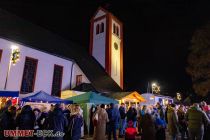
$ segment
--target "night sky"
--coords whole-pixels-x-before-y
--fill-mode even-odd
[[[146,92],[148,82],[157,81],[161,87],[162,93],[171,95],[177,92],[181,92],[184,94],[191,92],[191,78],[186,74],[185,69],[187,62],[187,57],[193,32],[198,28],[210,21],[210,0],[124,0],[50,0],[52,1],[44,0],[0,0],[0,8],[2,8],[33,23],[43,27],[65,38],[82,45],[88,52],[89,40],[90,20],[99,6],[105,7],[123,22],[124,26],[124,82],[126,90],[137,90],[142,92]]]

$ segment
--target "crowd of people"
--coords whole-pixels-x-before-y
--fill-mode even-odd
[[[11,100],[8,100],[6,103],[1,106],[0,111],[0,140],[10,140],[14,139],[27,140],[32,140],[30,139],[37,140],[80,140],[81,136],[81,128],[83,125],[83,119],[81,110],[79,105],[78,104],[74,104],[67,106],[64,105],[66,104],[59,104],[51,105],[51,109],[49,110],[45,107],[44,106],[41,110],[37,108],[32,109],[31,105],[26,105],[22,107],[18,106],[19,105],[13,106]],[[45,137],[41,135],[37,136],[35,135],[31,137],[20,137],[16,138],[12,137],[5,137],[4,134],[4,130],[34,130],[34,134],[35,133],[39,130],[52,130],[52,134],[56,134],[58,131],[60,134],[64,134],[63,136],[59,135],[54,135],[53,137],[49,131],[46,137]]]
[[[140,105],[136,106],[135,104],[127,108],[123,102],[118,109],[118,105],[111,104],[105,108],[105,105],[97,106],[94,110],[93,106],[90,110],[90,120],[92,120],[90,126],[90,133],[93,137],[94,140],[104,140],[106,139],[111,140],[111,136],[115,140],[119,138],[125,138],[125,140],[134,140],[138,134],[141,138],[141,140],[167,140],[165,139],[175,140],[179,139],[183,140],[187,139],[192,140],[210,140],[210,109],[208,105],[204,102],[200,104],[196,103],[191,106],[188,106],[171,104],[164,106],[159,103],[155,105],[145,106],[147,105],[141,106]],[[116,132],[119,131],[119,133]]]
[[[168,139],[175,140],[179,138],[183,140],[187,139],[192,140],[210,140],[210,107],[204,102],[199,104],[195,103],[191,106],[178,105],[172,104],[165,106],[158,103],[155,105],[146,106],[146,105],[134,104],[128,107],[122,102],[120,106],[112,103],[108,105],[101,104],[90,108],[90,113],[89,136],[92,136],[93,140],[107,140],[122,138],[126,140],[135,140],[137,136],[141,137],[141,140],[164,140]],[[4,137],[4,130],[34,130],[34,132],[41,130],[53,130],[53,133],[61,132],[65,135],[54,137],[40,137],[36,136],[32,137],[18,137],[18,139],[51,140],[80,140],[82,133],[82,128],[84,125],[83,113],[79,105],[77,104],[68,105],[60,104],[51,105],[51,109],[49,110],[45,107],[42,109],[35,108],[33,109],[29,104],[22,107],[18,106],[12,106],[12,103],[9,99],[0,109],[0,140],[17,139],[12,137]]]

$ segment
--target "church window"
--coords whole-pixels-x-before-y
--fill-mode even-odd
[[[26,56],[25,62],[23,74],[21,88],[21,93],[24,94],[29,93],[34,91],[35,80],[37,68],[38,60],[33,58],[27,57]]]
[[[116,30],[116,35],[119,36],[119,27],[117,25]]]
[[[100,26],[100,33],[103,33],[104,31],[104,23],[102,22]]]
[[[82,82],[82,75],[76,75],[76,86],[80,85]]]
[[[116,26],[117,25],[113,24],[113,33],[116,34]]]
[[[99,34],[99,29],[100,31],[99,25],[98,23],[96,26],[96,34]]]
[[[54,66],[54,71],[53,75],[52,90],[51,95],[55,96],[60,97],[61,93],[62,80],[63,74],[63,66],[55,65]]]
[[[2,54],[3,50],[0,50],[0,61],[1,63]]]

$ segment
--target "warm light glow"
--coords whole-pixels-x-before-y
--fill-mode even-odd
[[[152,83],[152,87],[157,86],[156,83]]]
[[[18,47],[19,46],[13,45],[11,47],[12,51],[11,56],[11,62],[14,66],[16,64],[20,57],[20,51]]]
[[[179,100],[179,102],[182,98],[180,93],[177,93],[177,100]]]
[[[11,48],[13,50],[18,49],[18,46],[14,45],[12,45]]]

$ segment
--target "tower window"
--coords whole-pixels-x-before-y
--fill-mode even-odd
[[[102,22],[100,26],[100,33],[103,33],[104,31],[104,23]]]
[[[22,77],[21,92],[24,94],[29,93],[34,91],[35,80],[37,68],[38,60],[33,58],[26,57],[24,69],[23,78]]]
[[[54,65],[54,71],[53,75],[52,90],[51,95],[55,96],[60,97],[61,89],[62,82],[63,70],[63,66],[55,65]]]
[[[119,27],[117,25],[116,30],[116,35],[119,36]]]
[[[118,36],[119,36],[119,26],[118,26],[114,24],[113,25],[113,33]]]
[[[98,23],[96,26],[96,34],[99,34],[99,29],[100,31],[99,25]]]
[[[113,24],[113,33],[116,34],[116,26],[117,25]]]
[[[0,50],[0,61],[1,63],[2,54],[3,50]]]

